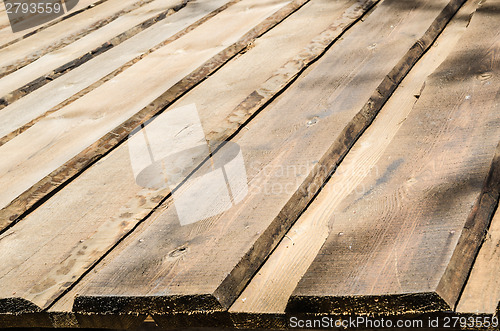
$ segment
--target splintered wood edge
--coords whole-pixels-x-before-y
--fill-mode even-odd
[[[333,144],[293,195],[263,234],[245,255],[217,289],[216,295],[225,307],[229,307],[236,299],[259,266],[259,261],[263,261],[294,223],[313,199],[357,140],[370,125],[386,102],[403,79],[424,53],[431,45],[461,6],[466,0],[453,0],[446,6],[423,36],[410,49],[401,60],[384,79],[370,99],[346,126]]]
[[[188,312],[193,313],[197,311],[208,312],[221,312],[225,310],[219,300],[213,294],[194,294],[192,295],[176,295],[152,296],[76,296],[73,305],[73,311],[79,313],[117,314],[128,312],[132,312],[136,314],[172,314],[184,312]]]
[[[394,314],[425,313],[454,310],[471,271],[476,257],[485,238],[490,224],[499,202],[500,192],[500,144],[499,142],[480,196],[467,220],[449,264],[435,292],[379,295],[341,296],[326,296],[322,297],[312,296],[292,295],[285,310],[288,313],[370,314]],[[497,309],[497,316],[499,315],[500,303]]]
[[[155,0],[140,0],[126,7],[121,10],[110,15],[96,22],[92,25],[77,33],[71,35],[70,40],[61,39],[50,46],[30,54],[21,59],[17,59],[14,63],[8,65],[0,68],[4,71],[0,71],[0,78],[3,78],[19,69],[24,67],[32,63],[43,56],[51,52],[56,51],[66,46],[70,42],[74,42],[86,36],[117,19],[122,15],[130,12]],[[88,8],[89,10],[95,6]]]
[[[221,311],[226,310],[232,305],[261,264],[299,217],[321,188],[356,141],[371,124],[380,110],[406,75],[430,46],[465,1],[466,0],[454,0],[449,3],[438,16],[422,38],[417,41],[385,78],[365,105],[352,119],[291,198],[275,218],[270,225],[217,288],[213,294],[207,295],[210,299],[206,302],[203,296],[174,296],[158,297],[154,300],[150,297],[77,297],[74,306],[74,311],[104,311],[125,312],[129,311],[156,314],[203,310]],[[207,302],[212,302],[214,298],[217,304],[206,306]],[[169,305],[164,304],[169,301]],[[160,303],[159,307],[156,302]]]
[[[110,73],[90,85],[65,101],[47,111],[24,125],[0,138],[0,147],[30,128],[42,119],[66,106],[68,101],[73,102],[75,97],[79,98],[91,91],[99,87],[104,83],[115,77],[144,57],[152,53],[187,34],[207,21],[234,4],[241,0],[232,0],[214,10],[191,24],[148,50],[144,53],[137,56]],[[98,47],[79,58],[65,64],[60,67],[55,69],[49,74],[43,75],[17,90],[11,92],[5,96],[0,98],[0,110],[53,80],[65,74],[101,54],[120,44],[120,43],[133,37],[135,34],[122,37],[127,32],[125,32]],[[176,13],[187,5],[187,1],[171,8],[159,15],[162,20]],[[142,32],[145,28],[141,27],[146,23],[144,22],[138,25]],[[161,21],[159,19],[153,23]]]
[[[128,136],[136,127],[162,112],[176,100],[200,83],[243,50],[256,39],[271,29],[304,5],[310,0],[294,0],[276,12],[252,29],[236,42],[219,53],[203,64],[170,88],[154,101],[123,123],[108,133],[61,166],[35,184],[20,195],[0,211],[0,234],[19,221],[72,180],[79,176],[85,170],[124,142]]]
[[[472,271],[474,263],[484,240],[495,212],[498,206],[500,194],[500,142],[496,149],[489,172],[485,180],[482,191],[471,212],[467,219],[454,252],[436,291],[451,307],[456,308],[462,292],[465,287],[469,276]]]
[[[348,28],[354,24],[376,4],[379,0],[366,0],[364,3],[356,5],[355,10],[357,15],[347,20],[343,19],[338,23],[333,24],[320,34],[321,38],[315,40],[298,55],[277,70],[280,79],[280,83],[270,89],[267,82],[270,80],[276,81],[276,74],[262,85],[267,87],[263,96],[258,93],[260,89],[253,92],[241,103],[236,108],[234,112],[241,113],[242,109],[245,114],[244,118],[238,121],[238,125],[244,125],[244,122],[253,114],[259,111],[277,94],[286,89],[289,83],[306,67],[313,61],[322,55],[329,45],[335,42]],[[270,243],[268,237],[280,238],[282,231],[279,224],[284,224],[282,220],[275,220],[267,231],[241,261],[239,267],[239,271],[256,270],[260,265],[256,261],[262,261],[277,242]],[[234,293],[238,293],[242,291],[244,287],[251,277],[251,273],[245,272],[241,275],[228,277],[224,283],[216,290],[214,294],[221,303],[224,309],[228,309],[237,297]],[[238,127],[231,127],[232,130],[226,130],[222,133],[218,132],[212,132],[207,135],[210,141],[214,140],[219,141],[228,140]],[[294,67],[294,73],[287,72],[282,74],[282,68],[289,68]],[[245,280],[241,282],[241,276],[247,276]],[[333,31],[339,33],[332,36]],[[234,295],[226,295],[231,292]]]

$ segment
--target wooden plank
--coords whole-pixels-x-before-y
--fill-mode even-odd
[[[6,107],[0,111],[0,145],[4,144],[29,128],[41,119],[63,107],[115,77],[146,56],[176,40],[212,17],[233,3],[219,0],[208,3],[201,1],[192,1],[181,11],[165,19],[96,58],[91,60],[61,77],[57,74],[51,77],[55,79],[51,81],[41,88],[11,105]],[[8,103],[9,99],[4,99],[4,103]]]
[[[38,88],[77,67],[148,28],[152,25],[163,19],[168,15],[182,8],[186,3],[180,0],[161,1],[157,0],[122,15],[110,23],[90,33],[76,41],[54,52],[48,53],[26,66],[0,79],[0,96],[2,96],[0,109]]]
[[[500,246],[500,212],[498,208],[487,232],[469,278],[457,306],[457,312],[479,314],[483,313],[490,314],[495,314],[500,301],[500,255],[498,249]]]
[[[0,62],[2,65],[0,68],[0,78],[30,63],[49,52],[56,50],[68,44],[77,40],[94,30],[111,22],[120,16],[152,0],[109,0],[97,6],[89,9],[79,14],[62,21],[18,42],[2,48],[0,54]]]
[[[351,193],[371,171],[412,109],[424,85],[426,79],[448,56],[466,29],[470,15],[475,11],[478,1],[469,1],[460,10],[426,54],[418,62],[384,106],[373,123],[354,145],[322,190],[290,230],[231,307],[230,312],[234,312],[237,316],[246,314],[250,316],[239,323],[259,328],[267,320],[272,324],[280,321],[273,314],[284,314],[289,297],[325,242],[329,232],[328,224],[339,203]]]
[[[376,88],[383,100],[391,94],[377,87],[403,56],[405,68],[411,68],[413,62],[406,59],[407,53],[415,57],[414,47],[408,50],[435,20],[443,20],[441,12],[448,2],[430,2],[408,4],[407,10],[396,10],[398,1],[384,1],[363,23],[355,26],[278,99],[251,121],[247,130],[240,131],[232,141],[240,146],[245,160],[250,160],[246,168],[246,178],[250,188],[233,192],[233,196],[243,199],[237,205],[215,216],[187,225],[177,212],[180,208],[174,201],[191,190],[196,182],[187,181],[160,207],[104,259],[78,293],[74,307],[75,311],[112,312],[146,312],[155,314],[208,311],[223,311],[230,307],[250,278],[272,250],[315,194],[329,172],[341,159],[370,122],[360,123],[356,115]],[[204,207],[203,200],[197,202],[198,212],[211,207],[220,211],[225,209],[217,202]],[[422,45],[427,48],[434,38],[426,34]],[[229,175],[229,182],[242,180],[237,176]],[[403,78],[391,74],[397,84]],[[437,34],[441,29],[433,27],[430,33]],[[371,109],[376,113],[380,108],[375,105]],[[325,173],[317,168],[326,167]],[[336,137],[332,148],[332,136]],[[373,47],[374,40],[379,42]]]
[[[382,313],[427,312],[453,309],[464,284],[498,198],[498,155],[494,156],[500,134],[498,104],[498,73],[500,69],[498,17],[500,1],[490,1],[478,9],[457,48],[429,79],[417,103],[375,166],[358,188],[339,204],[329,221],[329,236],[313,262],[295,289],[286,308],[288,312],[345,313]]]
[[[202,80],[243,49],[257,37],[274,26],[305,2],[301,0],[286,5],[285,1],[276,1],[264,5],[246,0],[233,5],[189,33],[152,53],[109,81],[58,111],[45,117],[23,133],[0,147],[0,153],[10,156],[2,160],[0,167],[0,183],[6,188],[0,196],[0,222],[2,228],[16,221],[20,215],[55,189],[94,162],[121,141],[139,124],[152,116]],[[220,26],[233,27],[226,30]],[[88,120],[82,120],[82,114]]]
[[[65,15],[43,25],[35,27],[14,33],[12,31],[7,15],[2,15],[2,19],[0,23],[0,49],[4,48],[47,28],[64,20],[79,14],[83,12],[88,9],[92,8],[101,4],[108,0],[79,0],[78,4],[71,10]],[[5,12],[5,6],[0,6],[0,7]]]
[[[23,251],[21,260],[5,262],[6,268],[14,269],[9,276],[0,280],[4,284],[19,296],[25,297],[39,305],[50,306],[51,301],[44,303],[41,296],[36,297],[33,277],[56,280],[56,284],[43,292],[43,296],[57,297],[88,269],[128,231],[153,208],[168,194],[170,190],[147,190],[137,185],[131,172],[128,146],[123,145],[87,171],[5,234],[5,247],[16,250],[12,246],[14,242],[19,243],[25,239],[31,238],[30,250]],[[297,61],[296,53],[301,53],[303,46],[310,46],[310,41],[334,20],[339,17],[335,25],[339,31],[329,31],[329,42],[333,41],[347,25],[348,19],[342,14],[347,10],[351,22],[362,14],[368,3],[354,1],[332,2],[328,0],[316,0],[289,17],[275,28],[256,40],[253,47],[227,64],[171,107],[181,107],[195,103],[200,105],[198,111],[205,128],[214,132],[226,118],[232,116],[232,112],[242,100],[260,86],[266,86],[266,78],[277,79],[276,73],[283,73],[287,67],[290,72],[278,86],[285,85],[289,77],[296,74],[303,68],[290,66]],[[73,304],[73,297],[67,295],[69,301],[60,300],[51,308],[51,312],[70,312]],[[69,260],[76,261],[63,275],[54,270]],[[311,55],[309,47],[301,62],[306,63]],[[252,73],[247,79],[241,80],[243,72]],[[26,270],[39,270],[34,275]],[[81,204],[81,197],[87,197],[85,203]],[[321,54],[321,49],[316,49],[317,55]],[[292,34],[284,34],[291,31],[297,31]],[[44,229],[53,229],[47,233]]]

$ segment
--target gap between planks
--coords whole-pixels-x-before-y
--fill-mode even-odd
[[[5,24],[0,30],[0,50],[24,39],[34,35],[39,32],[52,26],[62,21],[66,20],[87,10],[99,5],[103,3],[108,0],[80,0],[77,6],[71,10],[71,12],[66,15],[64,15],[51,21],[46,24],[29,29],[13,33],[6,15],[5,17]]]
[[[90,59],[80,67],[70,72],[65,72],[64,76],[43,86],[0,112],[0,118],[3,122],[0,128],[0,146],[6,143],[30,128],[38,122],[51,114],[60,110],[111,80],[141,60],[182,37],[239,0],[227,1],[215,1],[206,6],[199,0],[189,2],[183,10],[168,17],[141,33],[128,39],[97,58]],[[29,68],[25,67],[21,71]],[[4,78],[8,79],[11,75]]]

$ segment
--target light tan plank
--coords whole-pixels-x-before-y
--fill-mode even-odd
[[[48,53],[26,66],[0,79],[0,94],[3,98],[3,104],[11,103],[26,94],[17,90],[22,87],[31,93],[35,86],[41,85],[33,83],[37,78],[48,77],[43,81],[48,82],[56,78],[53,71],[59,68],[60,70],[64,67],[66,72],[92,58],[88,53],[99,54],[105,50],[117,45],[136,34],[149,27],[150,23],[148,21],[165,13],[170,9],[176,7],[177,10],[181,8],[183,3],[181,0],[172,0],[166,1],[156,0],[122,15],[110,23],[92,32],[72,43],[56,51]],[[15,95],[6,95],[10,93]]]
[[[48,307],[68,287],[90,267],[138,221],[134,218],[129,218],[127,210],[143,206],[142,212],[147,214],[154,205],[159,203],[158,199],[147,190],[133,185],[135,181],[130,176],[130,167],[123,168],[121,160],[125,160],[129,165],[127,148],[122,148],[120,153],[112,153],[109,158],[103,160],[105,167],[91,168],[81,176],[84,186],[79,186],[78,182],[62,191],[70,194],[60,199],[50,200],[27,219],[13,227],[2,236],[0,243],[6,250],[2,250],[2,255],[7,265],[1,272],[2,282],[9,288],[17,287],[17,290],[7,290],[1,294],[7,296],[21,296],[41,307]],[[246,22],[239,30],[256,23],[285,5],[285,1],[270,3],[266,1],[259,4],[253,1],[243,1],[229,8],[224,20],[217,21],[227,27],[230,22],[237,23]],[[18,251],[20,240],[29,237],[34,240],[33,245],[39,247],[27,254],[27,251],[3,255],[7,250]],[[87,197],[87,207],[77,213],[74,208],[83,206],[80,202]],[[260,47],[256,46],[257,56],[262,62],[266,62]],[[112,185],[115,189],[101,191],[99,183]],[[58,206],[66,206],[72,215],[69,219],[66,212],[62,213]],[[235,71],[230,82],[238,82],[241,78]],[[213,25],[203,33],[212,33],[219,25]],[[44,275],[45,280],[36,282],[32,277],[39,279],[39,272]],[[119,173],[121,180],[115,180],[118,170],[126,170]],[[81,192],[73,196],[71,187]],[[273,63],[279,66],[286,58]],[[231,33],[238,33],[238,28],[233,28]],[[89,210],[98,212],[87,216]],[[89,186],[94,193],[87,194]],[[279,36],[275,35],[271,39],[275,40]],[[245,68],[241,64],[235,68]],[[62,274],[60,267],[66,268]],[[22,273],[26,278],[18,278]],[[307,38],[303,38],[301,42],[306,42]],[[52,225],[46,223],[49,218]],[[255,71],[260,67],[254,65]],[[116,195],[121,191],[124,195]],[[27,235],[35,232],[35,236]],[[266,50],[270,44],[265,44]],[[120,185],[118,191],[115,185]]]
[[[357,313],[397,313],[428,312],[453,309],[470,270],[498,197],[500,150],[496,149],[500,134],[498,92],[500,61],[500,43],[497,14],[500,8],[500,0],[486,2],[477,10],[456,49],[430,77],[418,101],[376,164],[374,169],[350,195],[341,202],[329,217],[327,240],[293,292],[286,309],[290,312]]]
[[[33,204],[32,200],[41,198],[36,191],[45,189],[44,179],[58,186],[61,182],[60,176],[50,176],[51,172],[67,171],[72,172],[78,171],[85,167],[73,164],[79,162],[91,162],[93,157],[78,157],[76,162],[71,161],[74,157],[93,149],[101,137],[116,127],[122,135],[127,133],[120,125],[141,111],[151,116],[163,107],[162,101],[171,97],[171,87],[176,94],[176,84],[206,62],[214,58],[219,53],[223,54],[214,60],[222,61],[218,66],[222,65],[228,58],[224,51],[236,42],[252,28],[263,22],[259,29],[266,28],[268,23],[265,19],[285,5],[287,1],[277,1],[264,4],[247,0],[237,3],[186,35],[159,49],[111,80],[60,110],[42,119],[29,129],[0,147],[0,153],[6,156],[0,165],[0,185],[4,185],[5,189],[0,196],[0,206],[6,207],[24,191],[33,198],[27,200],[19,198],[15,201],[24,204]],[[9,216],[0,220],[4,224],[14,221],[15,217]],[[110,149],[109,138],[102,141],[106,148]],[[74,162],[68,166],[61,168],[66,162]],[[28,190],[36,190],[33,194]],[[229,28],[222,29],[223,25]]]
[[[62,21],[59,23],[42,30],[33,35],[1,49],[0,56],[0,78],[14,71],[19,68],[28,64],[49,52],[60,48],[78,39],[92,31],[112,21],[120,16],[152,0],[109,0],[97,6],[89,9],[79,14]]]
[[[177,39],[217,12],[223,5],[227,4],[228,0],[208,1],[192,1],[185,8],[126,41],[98,57],[93,59],[63,76],[58,78],[32,93],[6,107],[0,111],[0,146],[35,124],[39,120],[50,113],[58,110],[113,78],[144,57]]]
[[[355,144],[320,193],[283,239],[229,310],[236,313],[250,313],[261,314],[284,313],[289,297],[327,239],[329,233],[328,224],[339,203],[353,191],[371,171],[376,171],[374,167],[384,151],[393,140],[394,136],[412,110],[427,77],[437,68],[453,49],[466,28],[470,14],[475,10],[478,1],[470,1],[460,11],[431,48],[410,72],[378,115],[374,122]]]
[[[64,20],[69,18],[70,16],[77,15],[88,9],[98,5],[108,0],[80,0],[78,4],[69,12],[65,15],[46,24],[42,26],[38,26],[28,29],[14,33],[12,31],[7,15],[1,15],[2,19],[0,25],[0,49],[23,39],[30,35],[47,28]],[[5,7],[3,4],[0,8],[5,12]]]

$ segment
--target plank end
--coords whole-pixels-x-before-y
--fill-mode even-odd
[[[423,293],[396,294],[384,295],[370,295],[348,296],[325,296],[321,297],[317,296],[291,295],[285,311],[291,313],[333,314],[345,315],[346,314],[355,314],[359,315],[370,314],[398,314],[427,313],[439,311],[450,311],[451,307],[447,304],[443,298],[434,292],[427,292]]]
[[[32,302],[23,298],[17,297],[11,297],[9,298],[0,298],[0,314],[14,314],[33,313],[37,313],[43,310],[38,306]]]
[[[224,311],[223,307],[214,295],[210,294],[197,294],[195,295],[181,295],[159,296],[76,296],[73,307],[73,312],[86,313],[113,314],[149,314],[154,315],[171,314],[187,312],[209,312]]]
[[[213,328],[233,328],[234,326],[232,319],[227,311],[210,311],[206,312],[187,312],[175,314],[166,314],[152,315],[155,322],[161,329],[176,329],[208,327]]]

